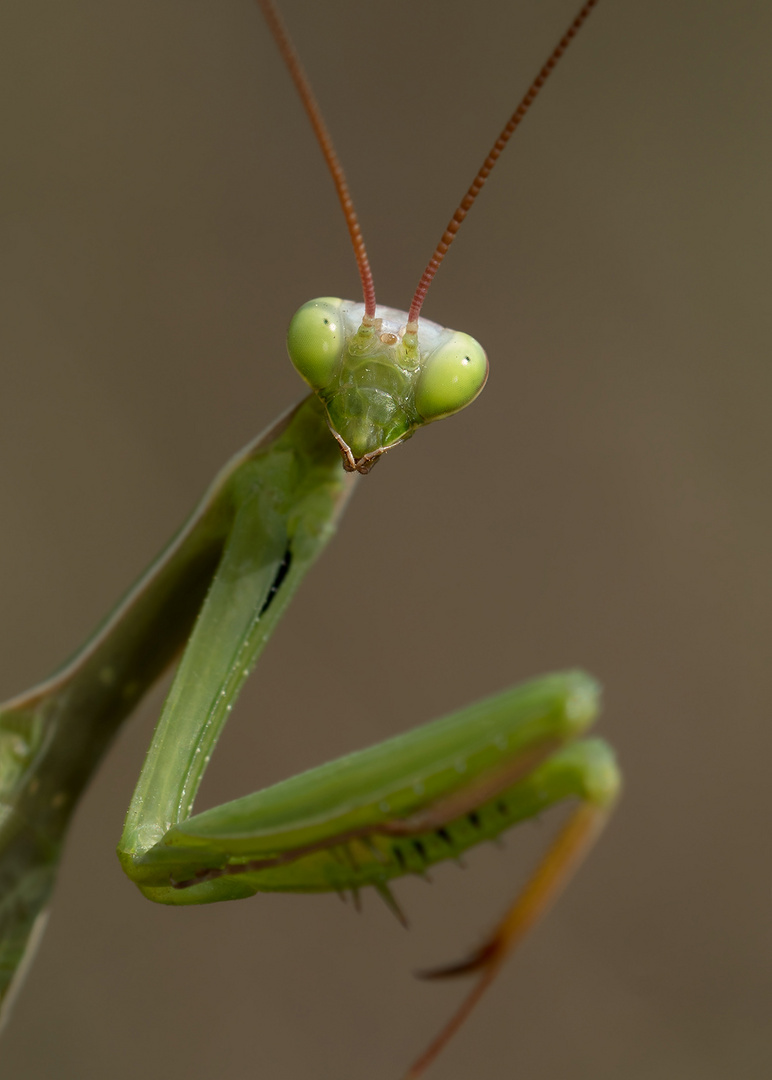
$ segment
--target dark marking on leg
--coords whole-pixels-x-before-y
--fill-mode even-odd
[[[426,848],[422,841],[418,839],[413,839],[412,844],[413,848],[424,865],[427,861]]]
[[[277,569],[276,574],[267,594],[266,598],[258,614],[258,618],[262,616],[268,609],[272,603],[280,587],[287,575],[291,566],[292,560],[292,554],[291,550],[288,546],[284,553],[282,560]]]

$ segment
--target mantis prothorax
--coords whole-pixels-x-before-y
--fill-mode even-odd
[[[495,161],[596,0],[585,3],[502,132],[441,239],[406,313],[376,306],[370,267],[343,173],[299,62],[270,0],[261,0],[261,7],[293,76],[336,183],[363,280],[364,305],[326,297],[302,306],[289,327],[290,358],[314,392],[226,465],[180,532],[72,660],[42,684],[0,707],[0,990],[7,1010],[41,929],[65,832],[75,804],[119,725],[187,641],[129,810],[118,851],[124,870],[148,898],[173,906],[247,897],[259,891],[352,893],[371,885],[403,922],[389,881],[453,857],[568,798],[580,801],[515,904],[479,950],[468,959],[428,974],[433,977],[479,972],[478,983],[451,1021],[407,1075],[420,1077],[490,983],[509,952],[552,901],[603,826],[618,792],[620,776],[606,744],[583,736],[597,714],[599,692],[594,680],[577,671],[542,677],[409,733],[192,817],[195,795],[221,730],[244,682],[305,572],[328,541],[359,473],[366,473],[385,451],[410,437],[419,427],[457,412],[478,395],[488,374],[485,353],[472,338],[418,319],[429,283]]]

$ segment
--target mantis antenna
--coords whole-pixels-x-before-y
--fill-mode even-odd
[[[374,281],[361,229],[343,168],[339,160],[322,114],[299,57],[273,0],[257,0],[298,92],[335,185],[353,247],[361,280],[365,307],[365,320],[374,320],[376,309]]]
[[[329,132],[301,62],[273,0],[257,0],[298,92],[335,185],[351,240],[362,284],[366,321],[374,320],[376,311],[374,282],[361,229],[343,168],[338,158]],[[587,0],[553,50],[495,141],[469,188],[453,214],[422,275],[411,302],[407,320],[407,333],[417,333],[419,316],[430,285],[454,238],[503,151],[553,71],[598,1]]]
[[[552,72],[596,4],[598,0],[587,0],[540,70],[512,115],[497,138],[470,186],[453,215],[424,271],[412,300],[408,317],[408,328],[416,329],[420,312],[428,289],[437,271],[461,225],[512,135],[523,119]]]

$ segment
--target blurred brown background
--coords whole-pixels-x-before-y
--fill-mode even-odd
[[[772,752],[770,427],[772,7],[748,1],[602,3],[513,144],[437,279],[425,313],[483,339],[493,365],[488,391],[465,416],[421,434],[364,481],[337,539],[302,592],[242,700],[205,784],[200,807],[237,795],[542,671],[582,664],[607,686],[603,732],[618,750],[627,782],[623,804],[600,848],[432,1075],[444,1079],[767,1078],[772,1064]],[[303,392],[284,357],[283,332],[293,310],[308,296],[357,293],[357,279],[333,192],[297,101],[253,4],[194,0],[5,0],[0,7],[1,398],[0,696],[40,679],[75,647],[175,529],[224,459]],[[77,813],[47,935],[0,1051],[2,1077],[133,1080],[139,1077],[394,1080],[458,1000],[463,987],[420,985],[409,971],[454,957],[472,944],[505,906],[555,822],[514,832],[505,851],[479,850],[464,873],[452,866],[396,886],[413,924],[407,935],[371,895],[360,918],[334,898],[273,897],[188,911],[153,907],[122,877],[113,849],[161,700],[160,689],[121,737]],[[575,0],[480,4],[285,0],[283,7],[346,163],[384,302],[405,306],[431,248],[500,125],[574,12]]]

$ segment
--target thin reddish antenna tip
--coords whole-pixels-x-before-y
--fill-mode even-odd
[[[257,0],[265,19],[288,69],[310,121],[335,185],[352,243],[362,284],[366,318],[374,318],[376,309],[374,282],[361,230],[344,171],[334,148],[330,134],[292,41],[273,0]]]
[[[408,317],[408,325],[415,328],[428,289],[457,232],[502,152],[560,59],[596,4],[599,0],[586,0],[578,13],[548,58],[498,137],[471,185],[449,222],[421,278],[413,298]]]

